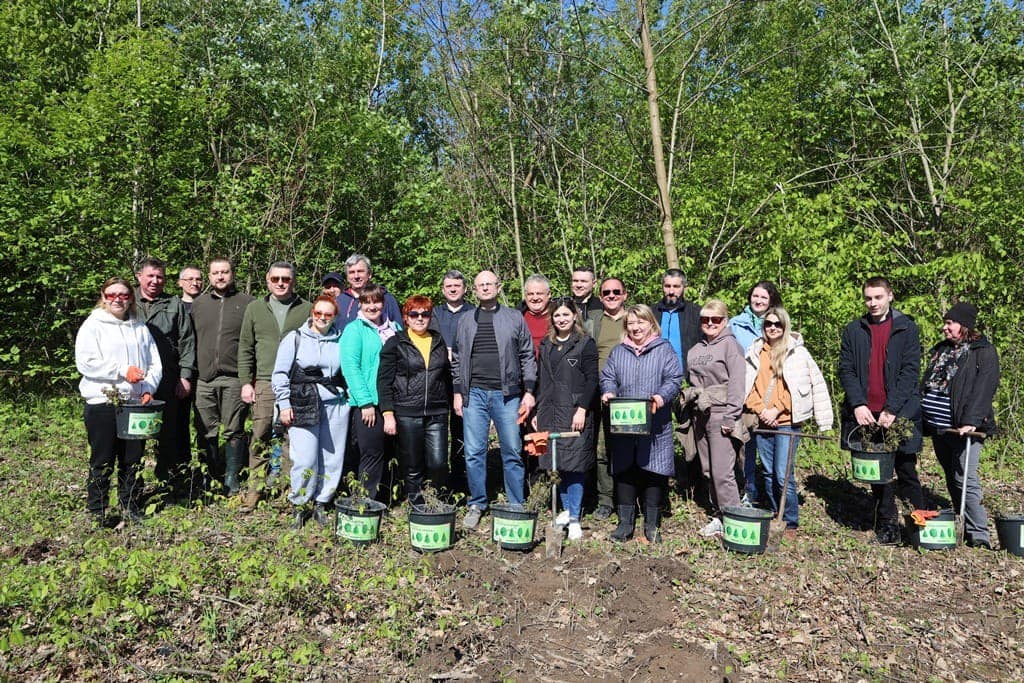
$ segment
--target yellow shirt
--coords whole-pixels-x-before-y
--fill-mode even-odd
[[[432,337],[429,331],[424,334],[420,334],[410,329],[408,331],[409,337],[412,342],[420,352],[424,360],[425,367],[429,367],[429,359],[432,342]]]

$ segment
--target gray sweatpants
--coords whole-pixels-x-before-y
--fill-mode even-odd
[[[302,505],[314,498],[317,503],[329,503],[340,482],[343,467],[349,422],[350,407],[346,400],[322,403],[319,424],[309,427],[290,427],[288,431],[290,446],[291,465],[290,476],[291,489],[288,497],[291,504]]]
[[[723,434],[721,430],[722,415],[712,412],[698,415],[695,424],[695,436],[703,473],[711,481],[710,492],[713,506],[719,514],[725,506],[740,506],[740,496],[735,474],[735,470],[741,447],[741,442]]]
[[[971,446],[969,467],[967,473],[966,501],[964,525],[965,538],[975,543],[985,542],[990,543],[987,514],[982,502],[982,492],[978,475],[978,467],[982,445],[982,440],[974,439]],[[959,514],[964,476],[964,453],[966,445],[966,437],[942,434],[932,437],[937,458],[945,473],[947,489],[951,498],[951,507]]]

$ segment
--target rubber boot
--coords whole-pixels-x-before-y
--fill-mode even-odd
[[[224,480],[224,485],[227,490],[227,496],[230,497],[237,495],[240,488],[240,473],[244,463],[243,459],[248,455],[245,441],[242,439],[234,439],[226,442],[224,452],[225,461]]]
[[[661,512],[660,506],[647,504],[649,505],[645,505],[644,520],[644,533],[647,540],[651,543],[661,543],[662,539],[659,528]]]
[[[202,445],[203,449],[202,478],[204,491],[208,494],[220,494],[220,478],[218,475],[218,471],[223,469],[222,459],[222,455],[216,442],[208,441],[204,440]]]
[[[619,523],[617,527],[610,536],[611,540],[617,542],[625,542],[633,538],[635,526],[636,507],[632,505],[618,505],[618,511]]]

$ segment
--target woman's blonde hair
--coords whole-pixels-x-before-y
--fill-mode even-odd
[[[782,325],[782,334],[777,343],[769,345],[771,350],[770,359],[772,370],[776,377],[782,378],[784,360],[792,344],[791,327],[791,320],[787,311],[781,305],[767,309],[763,322],[770,316],[775,316]],[[762,337],[767,345],[768,340],[762,321]]]
[[[701,308],[701,315],[704,315],[706,310],[710,315],[722,316],[728,319],[730,317],[727,305],[721,299],[710,299],[705,302]]]
[[[650,307],[644,304],[635,304],[625,308],[625,314],[622,319],[623,335],[624,339],[627,335],[627,325],[628,319],[631,315],[637,318],[645,320],[652,325],[652,331],[654,336],[661,336],[661,328],[654,313]]]

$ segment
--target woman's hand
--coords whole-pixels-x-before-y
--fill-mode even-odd
[[[768,426],[773,427],[778,426],[778,421],[777,419],[780,412],[778,408],[766,408],[759,413],[758,416],[762,423]]]
[[[733,425],[731,424],[728,425],[724,424],[721,427],[722,435],[730,435],[733,431]]]
[[[960,435],[964,435],[976,431],[975,425],[963,425],[963,426],[956,428]]]
[[[361,419],[365,426],[372,427],[375,425],[376,418],[375,420],[376,411],[374,406],[369,406],[361,408]]]
[[[571,431],[582,431],[584,428],[587,410],[581,407],[577,407],[574,413],[571,424]]]
[[[289,408],[280,411],[279,419],[282,425],[286,427],[290,427],[294,420],[294,413],[293,409]]]
[[[656,412],[664,406],[664,399],[659,394],[655,394],[651,396],[652,408],[652,413]]]
[[[394,415],[390,413],[385,413],[383,416],[383,430],[387,435],[392,436],[396,435],[397,431],[397,424]]]
[[[608,404],[610,399],[615,398],[615,394],[612,392],[606,392],[601,396],[601,400],[602,404]]]

